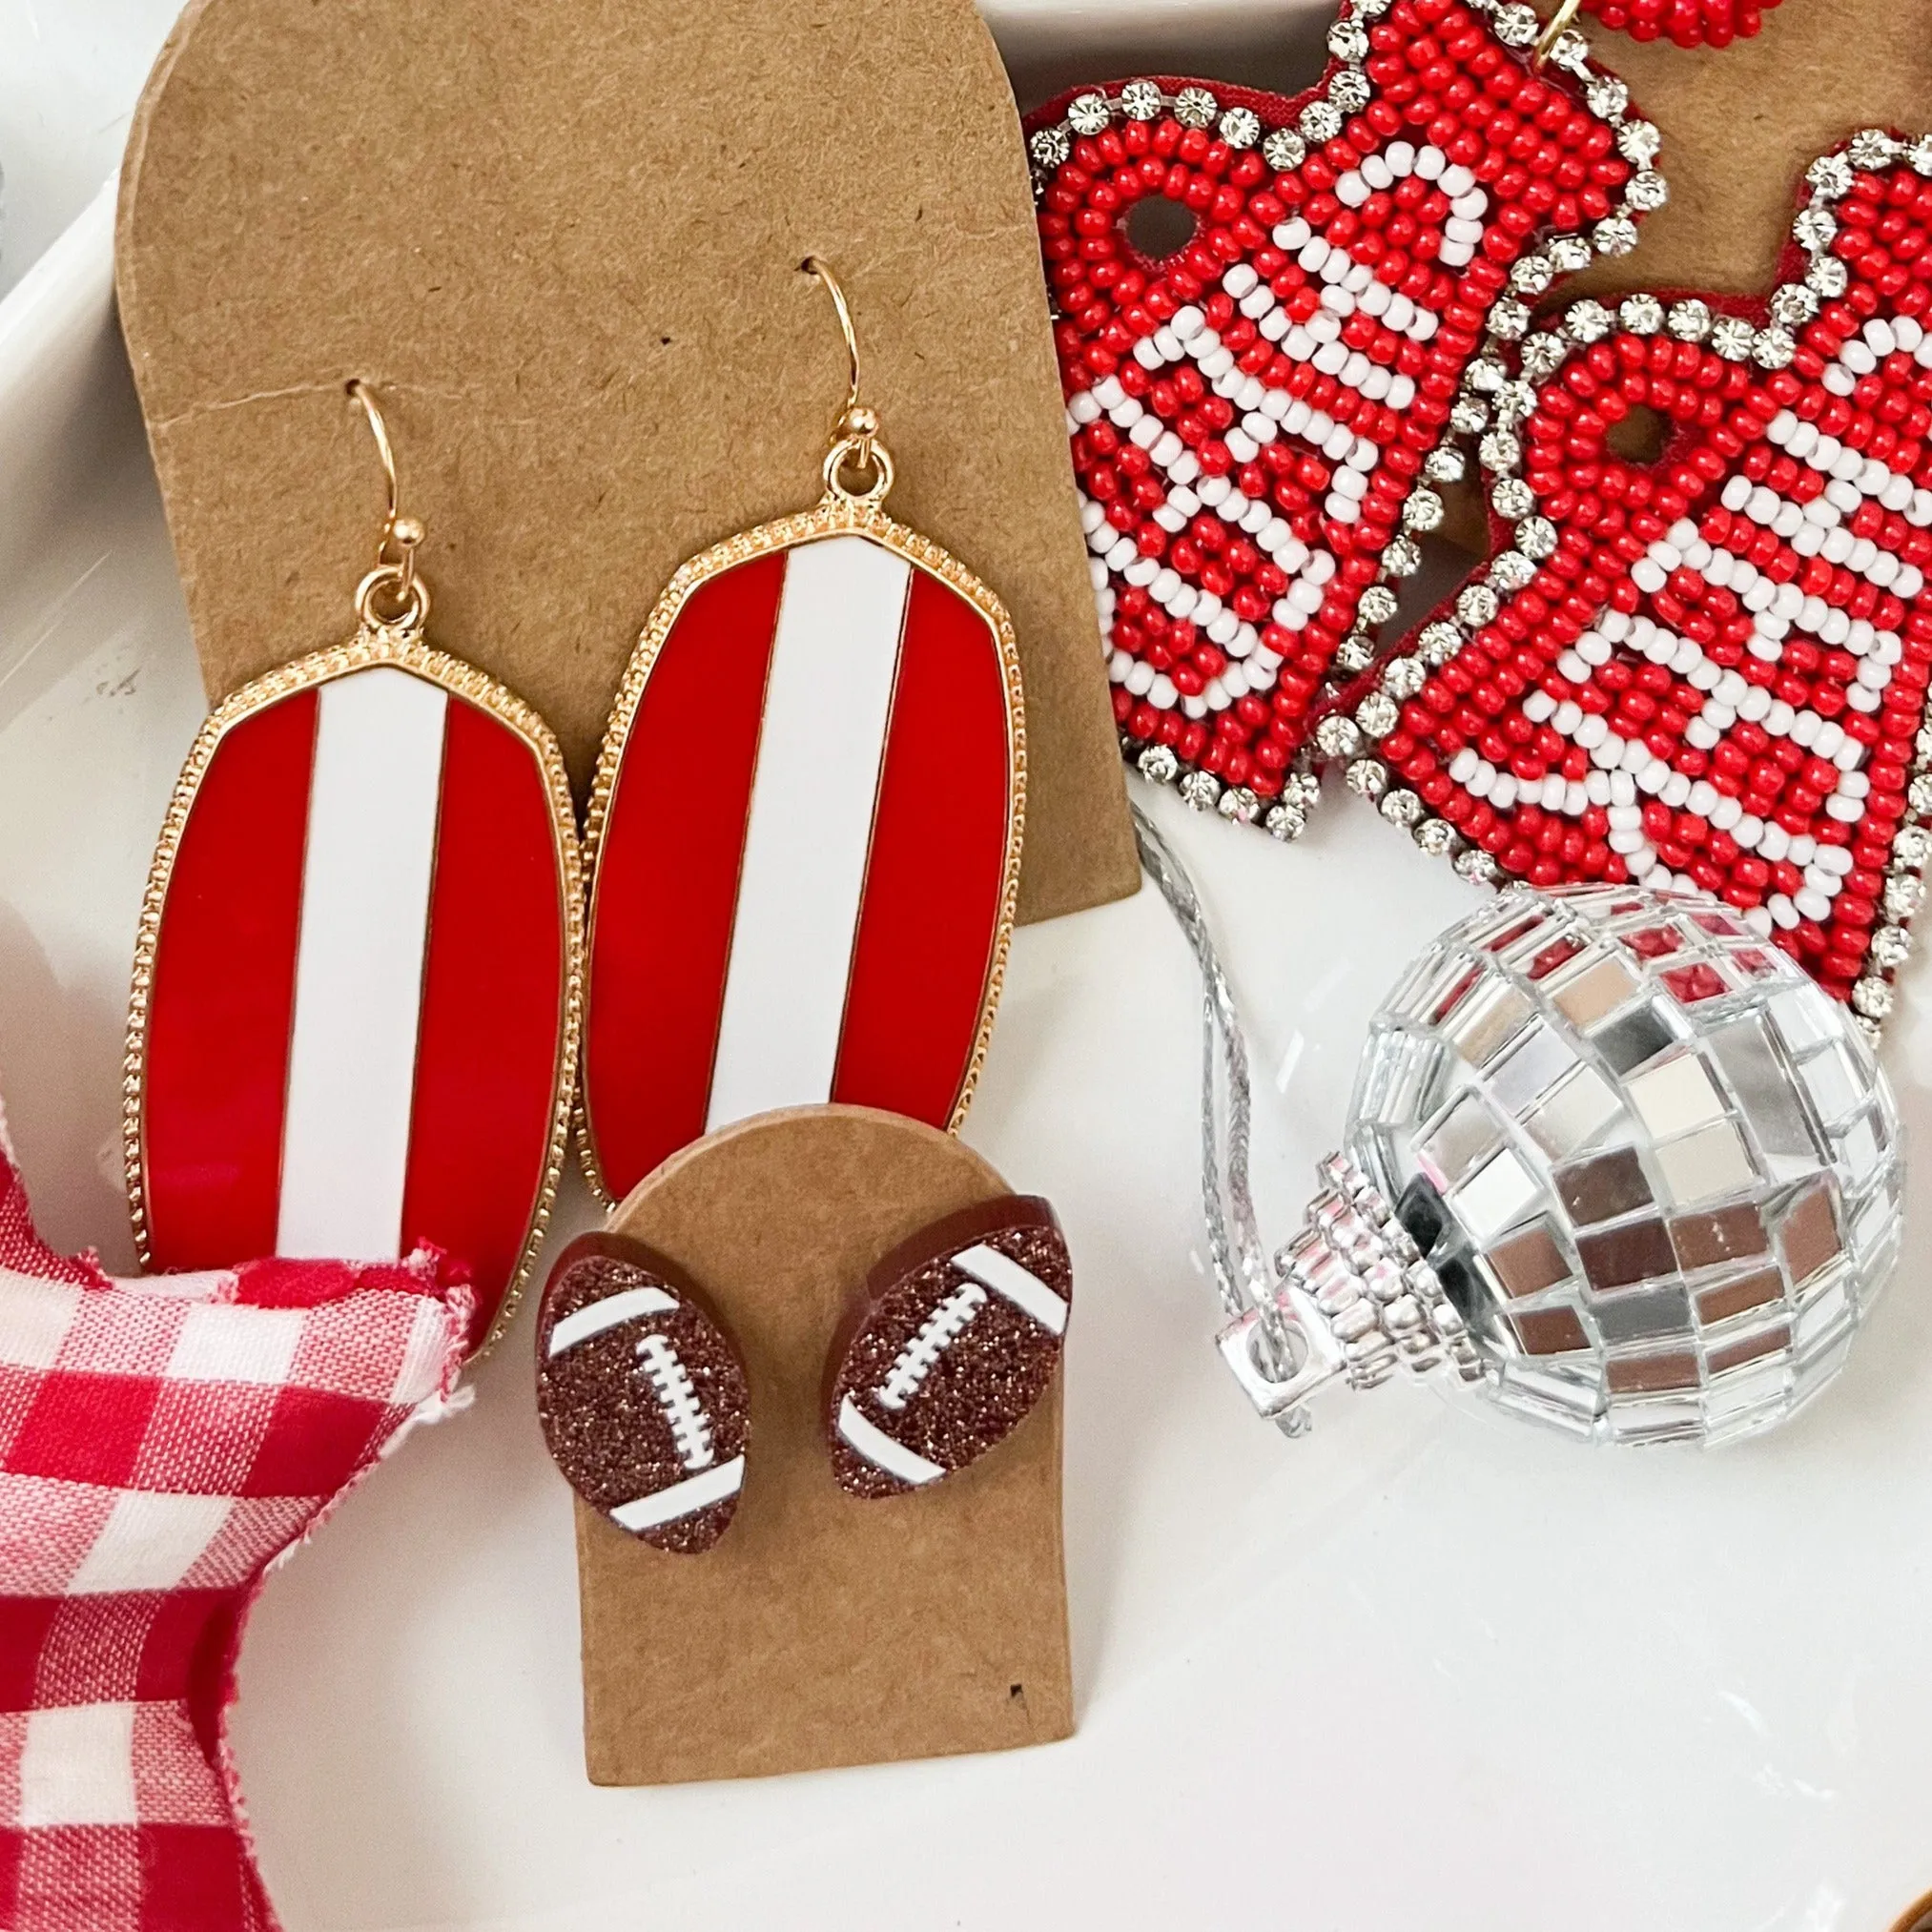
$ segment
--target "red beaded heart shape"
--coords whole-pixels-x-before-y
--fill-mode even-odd
[[[1069,95],[1035,115],[1030,139],[1070,430],[1123,747],[1146,775],[1181,783],[1192,801],[1293,836],[1314,791],[1296,762],[1330,678],[1366,669],[1397,603],[1389,583],[1418,566],[1416,537],[1442,519],[1434,484],[1461,475],[1461,453],[1445,446],[1460,379],[1498,309],[1519,315],[1559,277],[1635,244],[1634,216],[1663,201],[1655,129],[1631,115],[1626,89],[1592,67],[1579,35],[1563,35],[1541,73],[1530,65],[1542,24],[1528,7],[1487,0],[1353,0],[1330,32],[1331,62],[1320,86],[1294,100],[1159,78]],[[1163,199],[1194,223],[1192,237],[1157,260],[1137,245],[1129,224]]]
[[[1465,401],[1483,412],[1496,555],[1377,675],[1351,734],[1381,741],[1348,774],[1391,818],[1476,875],[1515,874],[1540,886],[1592,879],[1688,884],[1720,895],[1875,1026],[1889,1011],[1932,843],[1932,733],[1924,730],[1932,631],[1932,144],[1868,131],[1811,167],[1778,286],[1768,300],[1723,303],[1634,296],[1616,313],[1588,301],[1522,339],[1513,375],[1495,349],[1470,368]],[[1617,451],[1642,410],[1665,426],[1662,452],[1648,462]]]

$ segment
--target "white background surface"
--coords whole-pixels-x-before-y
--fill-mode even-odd
[[[266,1593],[245,1654],[236,1742],[267,1876],[290,1928],[853,1932],[1267,1924],[1286,1932],[1879,1932],[1932,1877],[1932,1681],[1925,1587],[1932,1542],[1932,1318],[1921,1239],[1838,1387],[1782,1436],[1720,1453],[1593,1451],[1403,1387],[1328,1409],[1310,1441],[1290,1445],[1248,1415],[1210,1347],[1215,1317],[1197,1230],[1195,981],[1161,902],[1141,899],[1022,934],[971,1139],[1019,1186],[1056,1199],[1080,1270],[1070,1348],[1066,1518],[1079,1737],[1034,1753],[701,1788],[596,1792],[582,1778],[570,1511],[534,1427],[526,1315],[481,1374],[475,1409],[407,1443]],[[122,1015],[138,894],[165,795],[203,709],[171,558],[126,380],[90,333],[101,288],[98,229],[0,303],[0,1073],[48,1234],[128,1261],[114,1133]],[[1404,957],[1477,895],[1344,795],[1296,849],[1187,816],[1166,793],[1157,805],[1201,873],[1258,1037],[1264,1222],[1281,1239],[1341,1123],[1364,1020]],[[0,0],[0,164],[10,172],[7,282],[88,196],[167,10],[153,0]],[[990,10],[1030,90],[1073,77],[1104,22],[1096,73],[1231,27],[1188,66],[1243,73],[1294,9],[1007,0]],[[1911,970],[1887,1055],[1912,1129],[1932,1146],[1929,967]],[[573,1192],[558,1236],[589,1217]]]

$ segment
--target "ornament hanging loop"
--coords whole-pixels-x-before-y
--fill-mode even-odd
[[[1447,1367],[1467,1383],[1484,1373],[1460,1312],[1397,1217],[1354,1161],[1338,1152],[1320,1164],[1321,1187],[1296,1238],[1275,1256],[1272,1275],[1262,1246],[1250,1183],[1250,1072],[1243,1028],[1199,895],[1185,866],[1144,812],[1130,806],[1142,866],[1165,898],[1197,958],[1203,985],[1202,1190],[1213,1271],[1227,1321],[1219,1337],[1219,1352],[1259,1414],[1294,1438],[1311,1427],[1310,1398],[1334,1382],[1361,1389],[1378,1387],[1403,1368],[1417,1376]]]
[[[1538,72],[1546,66],[1561,38],[1572,27],[1581,9],[1582,0],[1563,0],[1534,47],[1531,57],[1531,68]]]
[[[823,259],[815,256],[807,257],[801,267],[824,285],[832,301],[849,358],[848,398],[836,421],[822,471],[828,495],[853,504],[880,504],[892,487],[895,472],[891,455],[878,438],[879,421],[875,412],[861,401],[861,360],[855,327],[847,297],[836,275]]]
[[[356,609],[361,625],[371,629],[416,632],[421,630],[429,610],[429,590],[418,574],[417,556],[427,531],[420,519],[401,515],[399,469],[387,425],[370,386],[360,377],[347,383],[348,394],[362,411],[375,441],[387,483],[387,509],[376,550],[375,568],[360,582],[356,596]]]

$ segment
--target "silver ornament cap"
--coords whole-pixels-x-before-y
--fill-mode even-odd
[[[1370,1022],[1343,1153],[1327,1162],[1300,1235],[1278,1254],[1268,1299],[1224,1329],[1221,1348],[1258,1408],[1296,1432],[1314,1390],[1333,1381],[1369,1387],[1407,1367],[1476,1381],[1502,1408],[1585,1438],[1636,1442],[1734,1440],[1780,1423],[1834,1378],[1901,1251],[1902,1153],[1898,1111],[1861,1024],[1782,952],[1713,899],[1624,886],[1511,893],[1442,935],[1414,964]]]

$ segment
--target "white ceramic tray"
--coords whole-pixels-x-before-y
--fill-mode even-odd
[[[1021,935],[992,1061],[968,1134],[1014,1182],[1060,1204],[1081,1273],[1069,1364],[1067,1533],[1080,1735],[1038,1752],[703,1788],[599,1792],[583,1780],[569,1506],[534,1428],[527,1318],[482,1371],[472,1411],[410,1442],[267,1590],[244,1658],[237,1749],[268,1878],[291,1932],[456,1927],[513,1932],[1279,1926],[1297,1932],[1879,1932],[1932,1877],[1932,1316],[1921,1238],[1840,1386],[1784,1434],[1722,1453],[1593,1451],[1402,1388],[1326,1415],[1310,1441],[1289,1445],[1250,1417],[1217,1360],[1196,1201],[1197,994],[1186,954],[1154,895]],[[0,303],[0,1067],[21,1153],[51,1236],[128,1260],[113,1141],[125,981],[149,841],[202,706],[159,507],[107,317],[105,203]],[[1284,1232],[1343,1116],[1362,1025],[1397,962],[1478,896],[1345,796],[1296,849],[1191,818],[1165,793],[1153,806],[1201,871],[1253,1021],[1262,1082],[1261,1198],[1267,1225]],[[1271,72],[1302,9],[1006,0],[993,13],[1027,92],[1151,59],[1224,73]],[[0,0],[0,77],[37,49],[117,49],[121,92],[76,107],[72,152],[128,104],[166,8],[66,0]],[[1922,970],[1910,976],[1887,1056],[1912,1127],[1932,1124],[1932,1046]],[[14,114],[35,90],[0,82],[0,163],[30,195]],[[573,1194],[559,1234],[589,1219]]]

